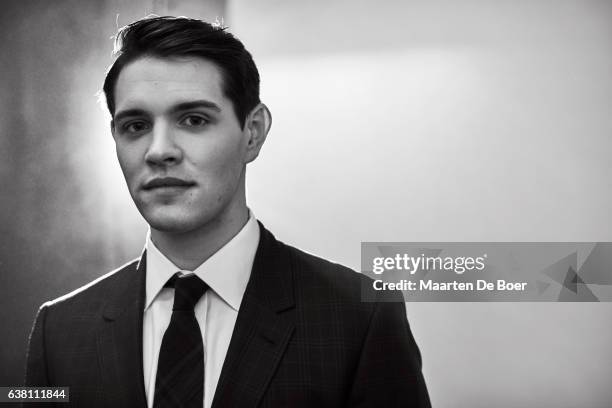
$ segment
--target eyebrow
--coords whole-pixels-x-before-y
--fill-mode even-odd
[[[179,103],[173,106],[169,109],[169,113],[175,113],[187,110],[201,108],[213,110],[217,112],[221,112],[221,108],[213,102],[205,100],[198,100],[192,101]],[[113,120],[116,122],[127,117],[140,116],[146,116],[150,113],[143,109],[135,108],[121,111],[115,114]]]
[[[195,100],[197,101],[192,101],[180,103],[172,107],[170,110],[171,113],[175,113],[181,111],[194,109],[201,108],[210,109],[221,113],[221,108],[213,102],[205,100]]]

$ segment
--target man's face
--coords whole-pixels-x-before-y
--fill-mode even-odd
[[[222,92],[222,76],[216,65],[201,58],[167,59],[143,57],[129,64],[121,71],[115,86],[115,112],[112,129],[118,158],[131,195],[138,209],[153,229],[169,232],[189,232],[219,222],[244,201],[244,173],[246,158],[247,131],[242,131],[231,102]]]

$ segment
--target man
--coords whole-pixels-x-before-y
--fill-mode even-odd
[[[240,41],[220,27],[187,18],[157,17],[137,21],[119,31],[117,39],[118,56],[107,75],[104,88],[118,158],[133,200],[150,227],[142,257],[78,290],[40,307],[30,338],[25,384],[40,386],[70,386],[70,403],[76,406],[151,407],[181,406],[198,407],[429,407],[429,401],[421,370],[421,358],[406,320],[404,302],[362,301],[362,285],[368,279],[344,267],[322,260],[279,242],[256,219],[245,203],[245,166],[257,157],[271,125],[271,114],[259,98],[259,75],[251,56]]]

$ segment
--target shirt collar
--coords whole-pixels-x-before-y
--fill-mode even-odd
[[[240,231],[221,248],[198,267],[193,272],[205,282],[218,296],[235,310],[238,311],[243,296],[249,279],[260,236],[259,226],[252,212],[249,209],[249,219]],[[149,228],[145,245],[147,270],[146,275],[146,293],[145,310],[149,307],[168,280],[177,272],[191,272],[189,271],[182,271],[167,258],[152,242]]]

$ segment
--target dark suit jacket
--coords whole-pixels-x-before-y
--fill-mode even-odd
[[[404,302],[362,302],[362,283],[367,295],[380,296],[380,292],[374,293],[367,278],[349,269],[313,256],[278,241],[260,224],[261,236],[252,271],[240,309],[214,398],[213,407],[253,408],[258,407],[429,407],[430,403],[421,371],[421,358],[407,322]],[[91,407],[146,407],[142,362],[142,331],[146,268],[144,256],[72,293],[42,306],[37,315],[31,335],[26,370],[26,386],[70,386],[70,406]]]

